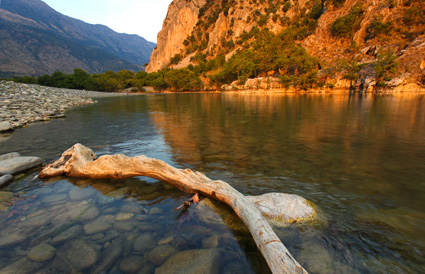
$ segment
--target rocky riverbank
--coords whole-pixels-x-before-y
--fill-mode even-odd
[[[65,111],[70,108],[76,106],[92,104],[95,102],[92,98],[96,97],[113,96],[123,94],[117,94],[58,88],[47,87],[36,85],[24,84],[7,81],[0,81],[0,132],[8,131],[39,121],[47,121],[53,118],[58,118],[65,117]]]

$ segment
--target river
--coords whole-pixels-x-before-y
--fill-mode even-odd
[[[211,178],[226,181],[244,194],[255,195],[272,192],[285,192],[299,195],[311,201],[318,208],[318,219],[274,229],[295,258],[311,273],[425,273],[425,99],[423,95],[369,95],[365,96],[331,95],[165,94],[129,96],[99,99],[96,105],[75,108],[66,112],[66,118],[38,124],[17,130],[0,144],[0,154],[16,151],[23,155],[40,156],[47,163],[56,159],[67,149],[78,142],[93,149],[97,155],[122,153],[131,156],[143,154],[163,160],[177,167],[201,171]],[[174,211],[189,195],[156,180],[141,177],[125,180],[96,180],[55,178],[43,181],[34,177],[38,170],[33,170],[21,176],[1,191],[16,193],[11,207],[0,216],[0,274],[12,271],[49,273],[56,272],[154,273],[155,268],[165,268],[166,259],[187,250],[214,249],[219,262],[211,266],[198,260],[208,271],[222,273],[268,273],[268,269],[249,233],[229,209],[207,199],[187,212]],[[84,250],[84,257],[79,258],[77,250]],[[188,253],[195,262],[197,253]]]

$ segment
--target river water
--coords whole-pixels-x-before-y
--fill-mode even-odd
[[[97,155],[122,153],[131,156],[143,154],[163,160],[179,168],[190,168],[204,173],[211,178],[226,181],[244,194],[255,195],[272,192],[297,194],[313,202],[318,210],[318,219],[305,223],[294,223],[285,227],[276,227],[275,231],[296,259],[311,273],[425,273],[425,98],[421,95],[380,95],[370,96],[328,95],[253,95],[231,94],[169,94],[100,98],[96,105],[68,110],[66,118],[17,130],[0,144],[0,154],[16,151],[22,154],[42,157],[46,163],[55,160],[67,149],[78,142],[93,149]],[[14,193],[9,209],[0,215],[0,273],[154,273],[156,268],[169,274],[188,267],[183,265],[173,266],[168,258],[190,256],[193,265],[199,265],[212,273],[268,273],[268,269],[249,233],[228,208],[205,198],[200,205],[183,212],[173,210],[191,196],[161,182],[142,177],[125,180],[90,180],[59,177],[43,181],[34,177],[38,170],[32,170],[21,176],[1,191]],[[215,264],[204,263],[199,254],[206,250],[212,254]]]

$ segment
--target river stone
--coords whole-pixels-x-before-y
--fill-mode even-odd
[[[260,211],[263,215],[268,218],[280,223],[291,223],[294,221],[305,221],[311,219],[315,216],[316,212],[309,201],[297,195],[281,193],[269,193],[258,196],[247,196],[246,198],[252,202]]]
[[[163,238],[158,241],[158,245],[170,244],[174,239],[174,236],[173,235],[169,235],[169,236]]]
[[[59,248],[58,253],[63,259],[69,263],[72,267],[78,271],[82,271],[87,269],[91,267],[98,261],[100,257],[98,251],[94,249],[94,248],[81,238],[80,238],[67,242]]]
[[[125,221],[130,219],[135,215],[132,213],[119,213],[115,218],[116,221]]]
[[[62,232],[56,236],[52,239],[51,243],[56,245],[57,244],[73,239],[83,234],[83,229],[81,225],[75,225]]]
[[[8,122],[6,121],[2,121],[4,122],[0,122],[0,132],[4,132],[13,130],[13,129],[12,125]]]
[[[7,206],[8,202],[9,201],[14,197],[14,193],[8,192],[0,191],[0,213],[5,211],[8,210],[9,206]]]
[[[13,179],[13,176],[9,174],[5,174],[7,175],[0,176],[0,187],[4,184],[5,184]]]
[[[142,231],[157,231],[162,229],[162,226],[158,224],[151,223],[145,222],[141,222],[137,223],[137,228]]]
[[[115,222],[114,224],[114,228],[120,231],[124,231],[128,232],[133,230],[134,228],[134,227],[131,223],[127,222]]]
[[[31,235],[21,232],[16,232],[10,231],[3,230],[0,237],[0,248],[2,248],[18,244],[28,239]]]
[[[88,223],[89,224],[84,225],[84,230],[85,234],[93,234],[106,231],[107,230],[112,227],[111,221],[103,217],[102,217],[95,219],[95,220]]]
[[[67,198],[67,195],[65,194],[55,194],[47,196],[42,199],[42,202],[47,203],[55,203],[63,201]]]
[[[196,218],[205,223],[214,226],[224,226],[236,231],[247,232],[248,230],[241,220],[237,216],[233,211],[218,202],[208,198],[203,198],[195,208]]]
[[[134,240],[133,248],[134,250],[141,253],[144,253],[153,249],[157,245],[151,233],[145,233],[136,238],[135,242]]]
[[[169,258],[161,267],[157,268],[155,274],[177,273],[194,274],[198,274],[202,273],[209,274],[219,273],[220,265],[220,252],[216,248],[210,249],[188,250],[178,253]]]
[[[28,258],[36,262],[44,262],[51,259],[56,253],[56,248],[46,243],[42,243],[42,244],[36,246],[31,249],[28,254]]]
[[[0,161],[11,159],[15,158],[22,157],[19,153],[15,152],[10,153],[1,155],[0,156]]]
[[[4,160],[0,162],[0,172],[4,174],[13,174],[33,168],[42,164],[42,159],[37,157],[18,157],[10,159]]]
[[[214,248],[218,246],[219,245],[220,239],[219,235],[215,234],[215,235],[209,237],[202,240],[202,244],[203,248]]]
[[[160,245],[162,246],[158,246],[151,251],[148,256],[148,260],[155,265],[158,266],[162,264],[170,257],[178,252],[178,250],[172,246],[170,245]]]
[[[102,251],[101,261],[97,266],[93,272],[94,273],[100,273],[104,271],[108,271],[109,269],[116,261],[121,255],[123,249],[123,245],[121,239],[120,241],[119,239],[114,241],[104,249],[103,253]]]
[[[23,258],[1,269],[0,272],[2,274],[30,274],[37,273],[37,270],[41,268],[44,264],[43,263],[35,262],[26,258]]]
[[[143,268],[142,267],[146,262],[146,261],[143,257],[139,256],[132,256],[122,260],[119,267],[121,272],[128,273],[136,273],[139,269]]]
[[[93,196],[96,192],[96,191],[91,188],[83,188],[85,189],[75,187],[69,192],[69,196],[71,200],[78,201],[87,199]]]

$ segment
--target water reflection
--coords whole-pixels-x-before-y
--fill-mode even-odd
[[[172,149],[177,162],[189,163],[213,178],[219,178],[229,182],[245,193],[254,194],[276,191],[294,193],[304,196],[320,206],[329,220],[329,225],[317,230],[308,229],[296,240],[285,242],[312,273],[328,273],[383,272],[388,273],[423,272],[425,245],[424,183],[425,175],[425,118],[422,96],[372,96],[356,97],[340,95],[300,96],[225,94],[227,95],[171,96],[164,98],[165,103],[154,100],[149,101],[152,120]],[[309,250],[314,250],[318,257],[304,254]],[[281,237],[286,240],[285,233],[281,232]],[[372,265],[372,269],[363,266]]]

